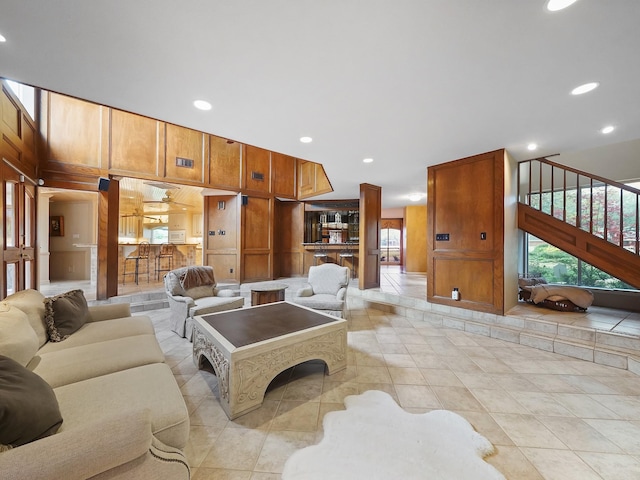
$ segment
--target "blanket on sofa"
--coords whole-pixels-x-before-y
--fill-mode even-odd
[[[184,290],[204,285],[216,285],[213,268],[209,266],[192,266],[185,269],[185,272],[180,275],[180,284]]]
[[[536,304],[548,299],[552,301],[567,299],[579,307],[586,309],[592,304],[594,297],[592,292],[584,288],[573,286],[567,286],[543,284],[528,286],[520,287],[531,292],[531,300]]]

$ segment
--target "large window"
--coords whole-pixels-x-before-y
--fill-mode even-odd
[[[634,289],[633,287],[585,262],[529,234],[526,234],[527,252],[527,276],[543,277],[550,283],[616,289]]]

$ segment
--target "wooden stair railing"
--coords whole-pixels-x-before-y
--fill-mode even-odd
[[[541,158],[519,162],[518,175],[518,227],[523,230],[563,250],[625,282],[640,289],[640,190],[629,186]]]

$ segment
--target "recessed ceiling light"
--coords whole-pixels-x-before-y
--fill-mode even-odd
[[[585,84],[584,84],[577,87],[572,90],[571,93],[573,95],[580,95],[591,91],[595,89],[599,86],[599,82],[590,82]]]
[[[413,193],[408,196],[409,200],[415,202],[420,201],[422,197],[422,194],[418,193]]]
[[[364,161],[362,162],[367,163],[371,163],[373,162],[373,158],[366,158],[362,160]]]
[[[300,142],[305,143],[311,143],[313,141],[312,137],[306,136],[302,136],[304,137],[300,137]]]
[[[193,102],[193,105],[198,109],[205,111],[211,110],[212,109],[212,105],[208,102],[203,100],[197,100]]]
[[[546,6],[547,10],[552,11],[558,11],[564,9],[568,7],[577,1],[578,0],[549,0]]]
[[[6,42],[6,38],[1,34],[0,35],[0,43],[5,42]]]
[[[615,129],[615,127],[610,125],[601,129],[601,133],[606,134],[608,134],[614,131]]]
[[[527,148],[529,151],[533,151],[537,149],[538,147],[538,145],[534,143],[531,143],[527,145]]]

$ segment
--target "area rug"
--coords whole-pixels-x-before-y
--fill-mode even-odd
[[[370,480],[374,479],[483,480],[506,480],[501,473],[482,459],[494,451],[491,443],[475,431],[465,419],[451,411],[437,410],[422,414],[414,414],[404,411],[385,391],[369,390],[360,395],[347,396],[345,400],[346,410],[326,413],[323,423],[324,436],[320,443],[297,451],[286,461],[282,476],[282,480]]]

